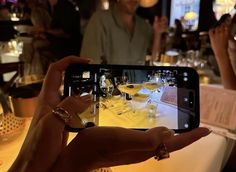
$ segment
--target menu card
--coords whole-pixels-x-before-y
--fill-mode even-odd
[[[232,90],[229,90],[217,87],[204,85],[200,87],[200,108],[201,122],[208,124],[226,129],[230,132],[235,133],[236,133],[236,91]]]

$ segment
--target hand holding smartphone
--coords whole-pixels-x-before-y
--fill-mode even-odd
[[[65,73],[64,84],[64,96],[85,95],[89,94],[92,96],[93,102],[91,106],[81,114],[78,114],[84,123],[92,122],[99,126],[116,126],[134,129],[144,130],[159,126],[164,126],[168,128],[173,129],[177,132],[181,132],[188,131],[199,126],[199,80],[197,72],[194,69],[185,67],[166,67],[144,66],[107,65],[80,65],[76,64],[68,67]],[[81,128],[77,126],[67,126],[67,129],[71,131],[77,131]]]

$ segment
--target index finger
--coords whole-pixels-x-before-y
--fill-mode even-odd
[[[165,143],[166,146],[168,151],[171,152],[181,149],[189,145],[203,137],[207,136],[210,132],[209,129],[201,127],[199,127],[189,132],[183,133],[174,137],[172,137],[168,140]]]
[[[127,129],[119,127],[93,127],[84,130],[78,134],[70,144],[70,149],[74,151],[71,152],[83,152],[77,149],[84,148],[84,147],[80,145],[88,145],[90,144],[94,145],[92,149],[98,150],[110,153],[119,153],[133,150],[155,150],[159,144],[163,142],[167,136],[169,138],[169,129],[162,127],[157,127],[149,130],[145,132],[136,130]],[[96,145],[93,144],[96,142]]]
[[[50,65],[50,66],[46,75],[45,80],[43,86],[43,90],[45,94],[52,92],[58,91],[59,88],[61,84],[62,80],[62,76],[63,72],[70,64],[77,63],[85,64],[89,63],[90,59],[86,58],[84,58],[76,56],[68,56]]]

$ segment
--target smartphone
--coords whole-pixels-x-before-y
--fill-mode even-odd
[[[177,132],[183,132],[191,130],[199,126],[199,77],[197,73],[194,69],[186,67],[147,66],[113,65],[88,65],[76,64],[68,67],[65,72],[64,83],[64,96],[78,96],[91,95],[92,99],[92,103],[90,107],[86,109],[83,113],[78,114],[84,123],[91,122],[98,126],[115,126],[141,130],[145,130],[151,128],[159,126],[164,126],[174,130]],[[82,128],[76,126],[66,126],[66,129],[70,131],[78,131]]]

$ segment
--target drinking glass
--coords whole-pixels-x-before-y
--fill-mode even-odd
[[[147,113],[149,118],[155,118],[159,116],[158,109],[158,103],[156,101],[150,100],[149,100],[146,107],[147,109]]]
[[[137,93],[139,92],[142,87],[142,84],[126,84],[124,85],[120,85],[118,86],[120,91],[128,94],[132,96],[133,96]]]
[[[123,93],[128,94],[130,97],[131,95],[131,102],[130,100],[131,106],[131,108],[133,112],[135,112],[135,108],[133,103],[133,99],[132,101],[134,95],[138,93],[141,89],[142,88],[142,84],[126,84],[122,85],[118,85],[118,89]]]
[[[114,90],[114,86],[111,80],[109,79],[105,79],[106,88],[105,91],[107,95],[108,98],[111,98],[112,96],[112,94]]]
[[[128,84],[128,77],[124,75],[120,77],[119,81],[117,81],[116,85],[118,90],[120,91],[122,99],[123,100],[125,101],[125,96],[126,98],[125,93],[124,91],[123,91],[126,84]]]
[[[114,90],[114,86],[112,81],[110,81],[112,80],[105,77],[107,76],[103,75],[102,75],[100,79],[101,80],[100,83],[100,88],[102,92],[103,93],[104,93],[103,97],[110,98],[112,97],[112,94]]]
[[[161,86],[162,88],[162,84],[158,82],[148,81],[149,82],[144,82],[143,85],[144,88],[150,91],[152,92],[150,93],[153,93],[159,89]]]

